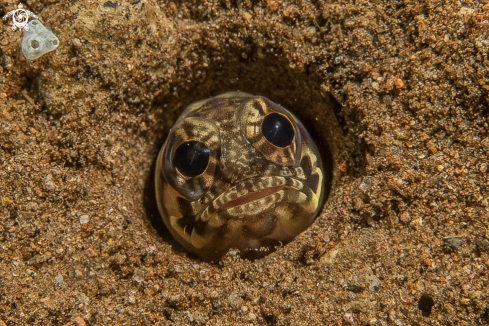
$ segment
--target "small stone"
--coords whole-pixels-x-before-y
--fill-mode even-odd
[[[251,14],[244,12],[246,13],[243,13],[242,17],[246,20],[250,20],[252,18]]]
[[[54,279],[55,283],[55,287],[57,288],[61,288],[63,285],[63,277],[59,272],[58,274]]]
[[[6,55],[4,55],[3,58],[3,65],[6,69],[10,69],[12,66],[12,60],[10,56]]]
[[[360,313],[364,311],[365,307],[365,303],[360,300],[355,300],[357,301],[352,301],[350,305],[351,309],[354,313]]]
[[[247,320],[250,322],[251,322],[255,321],[257,317],[254,313],[250,312],[247,316]]]
[[[230,306],[233,310],[237,310],[240,309],[242,301],[242,300],[238,294],[239,293],[231,293],[233,294],[229,295],[228,300]]]
[[[482,252],[489,252],[489,240],[485,239],[476,239],[474,242],[475,245],[478,250]]]
[[[38,210],[38,204],[34,202],[30,202],[26,204],[25,208],[27,211],[31,211],[34,212]]]
[[[161,251],[157,252],[157,253],[154,258],[154,262],[157,263],[161,263],[163,260],[164,256],[162,251]]]
[[[127,257],[126,255],[118,253],[119,254],[114,255],[112,259],[112,261],[118,264],[119,265],[121,265],[126,261]]]
[[[79,270],[76,269],[74,270],[75,278],[83,278],[83,272]]]
[[[235,258],[238,258],[239,256],[240,251],[238,250],[234,250],[232,249],[225,255],[228,256]]]
[[[81,224],[87,224],[89,221],[89,216],[87,215],[81,215],[79,218],[80,225]]]
[[[52,176],[53,175],[49,174],[44,178],[44,185],[47,191],[54,191],[56,188],[54,182],[52,180]]]
[[[363,291],[363,289],[362,285],[358,284],[349,284],[348,289],[350,291],[355,293],[359,293]],[[348,298],[352,299],[354,299],[356,298],[356,294],[355,296],[351,296]]]
[[[276,2],[278,1],[271,0],[267,2],[267,6],[269,10],[273,13],[277,11],[279,7],[278,3]]]
[[[347,172],[347,168],[346,161],[342,162],[338,167],[338,170],[343,173],[346,173]]]
[[[347,19],[344,20],[343,25],[346,29],[351,29],[355,27],[356,25],[355,21],[352,19],[347,18]]]
[[[443,242],[446,248],[450,250],[454,250],[459,248],[464,242],[464,240],[459,236],[448,236],[443,239]]]
[[[368,176],[363,179],[361,184],[359,185],[359,189],[363,191],[367,191],[368,190],[372,187],[374,181],[375,180],[371,177]]]
[[[317,35],[318,31],[317,31],[316,27],[312,26],[308,26],[310,27],[305,28],[303,33],[306,38],[311,41],[315,41],[317,39]]]
[[[380,86],[378,82],[372,82],[371,85],[374,90],[378,91],[380,88]]]
[[[338,251],[337,249],[333,249],[320,258],[320,263],[324,264],[331,265],[335,262],[336,258],[338,255]]]
[[[394,85],[396,89],[400,89],[404,87],[404,82],[399,78],[395,78],[394,81]]]
[[[376,81],[379,79],[380,75],[378,72],[374,71],[371,73],[371,75],[373,80]]]
[[[354,300],[358,297],[357,296],[355,293],[351,292],[350,292],[347,297],[349,298],[347,299]],[[351,290],[351,287],[350,288]]]
[[[139,269],[135,271],[132,277],[132,279],[134,282],[141,283],[143,282],[145,278],[144,271],[140,269]]]
[[[81,47],[82,45],[81,41],[79,40],[81,39],[75,38],[72,39],[72,44],[76,47]]]
[[[367,275],[365,279],[368,289],[373,292],[377,291],[380,288],[381,282],[377,276],[373,274],[369,274],[371,275]]]
[[[484,139],[481,142],[481,144],[485,150],[489,150],[489,137]]]
[[[433,146],[429,146],[428,149],[428,150],[430,153],[430,154],[434,155],[433,154],[437,153],[437,148]]]
[[[407,224],[411,222],[411,216],[409,212],[404,212],[400,214],[399,218],[400,222],[405,223],[403,224]]]
[[[352,325],[354,324],[354,318],[353,313],[347,312],[349,313],[345,313],[343,317],[344,320],[347,324]]]
[[[178,294],[178,295],[167,296],[167,302],[170,307],[177,308],[181,307],[182,303],[183,303],[184,299],[183,295]]]
[[[132,305],[136,303],[136,300],[134,296],[130,295],[128,298],[128,303]]]
[[[85,321],[82,317],[78,316],[79,317],[75,317],[70,324],[74,326],[86,326],[86,322]]]
[[[221,309],[221,303],[217,301],[213,301],[212,304],[212,306],[214,310],[218,310]]]
[[[215,290],[213,290],[209,295],[210,299],[217,299],[219,297],[219,293]]]
[[[334,62],[335,64],[339,64],[343,62],[345,58],[345,57],[340,55],[340,56],[335,57]]]
[[[488,168],[488,165],[485,163],[484,163],[480,165],[479,170],[479,171],[483,173],[487,172]]]
[[[37,277],[37,273],[34,271],[30,269],[26,269],[26,274],[27,274],[32,277],[35,278]]]
[[[31,258],[27,263],[28,265],[32,265],[41,264],[45,262],[51,258],[51,254],[49,252],[42,255],[36,255]]]

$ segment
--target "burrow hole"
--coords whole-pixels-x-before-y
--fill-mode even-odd
[[[322,155],[323,163],[328,174],[327,179],[331,180],[327,188],[323,210],[327,206],[329,194],[337,188],[338,165],[345,161],[348,166],[348,173],[357,178],[364,175],[366,164],[363,145],[355,135],[346,132],[345,123],[341,114],[341,105],[330,95],[321,90],[321,79],[318,72],[312,67],[302,70],[290,68],[289,63],[273,55],[260,58],[249,57],[245,61],[240,55],[240,51],[231,51],[220,55],[222,60],[204,66],[202,62],[195,62],[191,69],[193,72],[199,71],[199,78],[188,79],[188,71],[182,71],[181,75],[171,87],[167,95],[155,98],[152,113],[157,121],[163,121],[161,133],[158,134],[158,139],[150,139],[155,144],[153,168],[146,181],[145,198],[144,204],[148,218],[155,230],[166,240],[174,244],[159,215],[155,199],[154,186],[154,168],[158,151],[162,146],[170,128],[184,109],[191,103],[230,91],[241,91],[256,95],[262,95],[290,110],[298,117],[309,131]]]

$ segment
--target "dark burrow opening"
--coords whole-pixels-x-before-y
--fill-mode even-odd
[[[418,308],[421,312],[422,315],[427,317],[430,316],[432,309],[435,303],[433,299],[429,296],[423,293],[418,301]]]
[[[163,144],[170,128],[184,109],[191,103],[227,92],[237,90],[266,97],[294,113],[305,126],[314,140],[322,156],[323,164],[329,183],[325,192],[323,210],[337,185],[339,165],[344,162],[348,165],[347,174],[357,177],[364,175],[366,165],[362,143],[355,135],[348,133],[341,115],[341,106],[332,95],[322,90],[320,72],[310,67],[301,70],[290,68],[289,63],[272,54],[259,58],[242,59],[238,52],[231,51],[225,56],[221,54],[221,60],[204,65],[198,61],[189,69],[180,71],[176,80],[165,95],[160,96],[155,99],[151,113],[156,121],[161,121],[158,139],[152,139],[155,145],[154,152],[155,157],[150,175],[146,181],[144,198],[147,217],[152,226],[161,237],[173,245],[175,243],[160,217],[155,199],[154,174],[157,153]],[[175,249],[182,247],[176,245]]]

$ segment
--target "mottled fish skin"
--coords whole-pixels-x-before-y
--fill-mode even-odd
[[[187,107],[170,131],[169,135],[158,156],[155,176],[156,194],[159,211],[166,225],[176,240],[188,250],[207,260],[216,261],[231,248],[238,248],[243,256],[259,257],[290,241],[309,227],[317,215],[324,191],[324,174],[318,150],[300,121],[290,112],[266,98],[241,92],[230,92],[194,103]],[[191,178],[183,176],[171,162],[177,146],[188,141],[198,141],[206,145],[210,152],[208,165],[203,173]],[[278,147],[269,142],[262,133],[262,124],[264,117],[272,113],[277,113],[287,118],[294,128],[294,138],[289,146]]]

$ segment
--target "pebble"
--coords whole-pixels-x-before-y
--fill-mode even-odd
[[[354,20],[348,18],[344,20],[343,25],[345,28],[350,29],[354,28],[356,24]]]
[[[370,189],[373,184],[374,181],[372,177],[367,176],[367,177],[364,178],[362,182],[359,186],[359,189],[363,191],[366,191]]]
[[[312,26],[310,26],[304,29],[304,35],[307,39],[312,40],[317,39],[317,35],[318,31],[317,31],[316,27]]]
[[[483,173],[487,172],[488,168],[488,165],[485,163],[484,163],[480,165],[479,170],[479,171]]]
[[[86,322],[85,321],[82,317],[78,316],[73,319],[72,324],[75,326],[86,326]]]
[[[489,250],[489,240],[485,239],[476,239],[474,242],[475,245],[479,251],[484,252],[488,252]]]
[[[49,174],[44,178],[44,185],[46,189],[46,190],[50,191],[54,191],[56,187],[55,186],[54,182],[52,180],[52,176],[53,175]]]
[[[459,236],[448,236],[443,239],[443,242],[446,248],[450,250],[458,249],[464,242],[464,240]]]
[[[251,14],[247,13],[245,13],[241,16],[246,20],[250,20],[252,18]]]
[[[242,300],[238,294],[239,293],[231,293],[233,294],[229,295],[228,300],[230,306],[233,310],[237,310],[240,309],[242,301]]]
[[[80,225],[81,224],[87,224],[89,221],[89,216],[87,215],[81,215],[79,218]]]
[[[402,79],[396,78],[394,80],[394,85],[396,89],[399,89],[404,88],[404,81],[403,83]]]
[[[336,56],[334,60],[335,64],[339,64],[343,62],[344,58],[344,56]]]
[[[255,321],[257,317],[254,313],[250,312],[247,316],[247,320],[250,322],[251,322]]]
[[[345,322],[346,323],[350,325],[353,325],[355,322],[354,318],[353,313],[352,313],[349,312],[344,314],[343,318]]]
[[[73,45],[76,47],[81,47],[82,45],[81,41],[79,41],[81,40],[77,38],[73,38],[72,41]]]
[[[405,223],[403,224],[407,224],[411,222],[411,216],[409,212],[404,212],[400,214],[399,218],[400,222]]]
[[[380,279],[375,275],[371,274],[366,276],[366,282],[369,290],[373,292],[377,291],[380,287],[381,283]]]
[[[59,272],[58,274],[54,279],[55,283],[55,287],[60,288],[63,286],[63,277]]]
[[[272,12],[276,12],[278,10],[279,6],[277,2],[273,0],[269,1],[268,0],[267,5],[268,9]]]
[[[139,269],[135,271],[132,277],[132,279],[134,282],[141,283],[143,282],[145,278],[144,271],[140,269]]]
[[[12,61],[10,57],[11,56],[4,55],[3,58],[3,65],[6,69],[10,69],[12,66]]]
[[[38,210],[38,204],[34,202],[30,202],[26,204],[25,208],[27,211],[31,211],[34,212]]]

